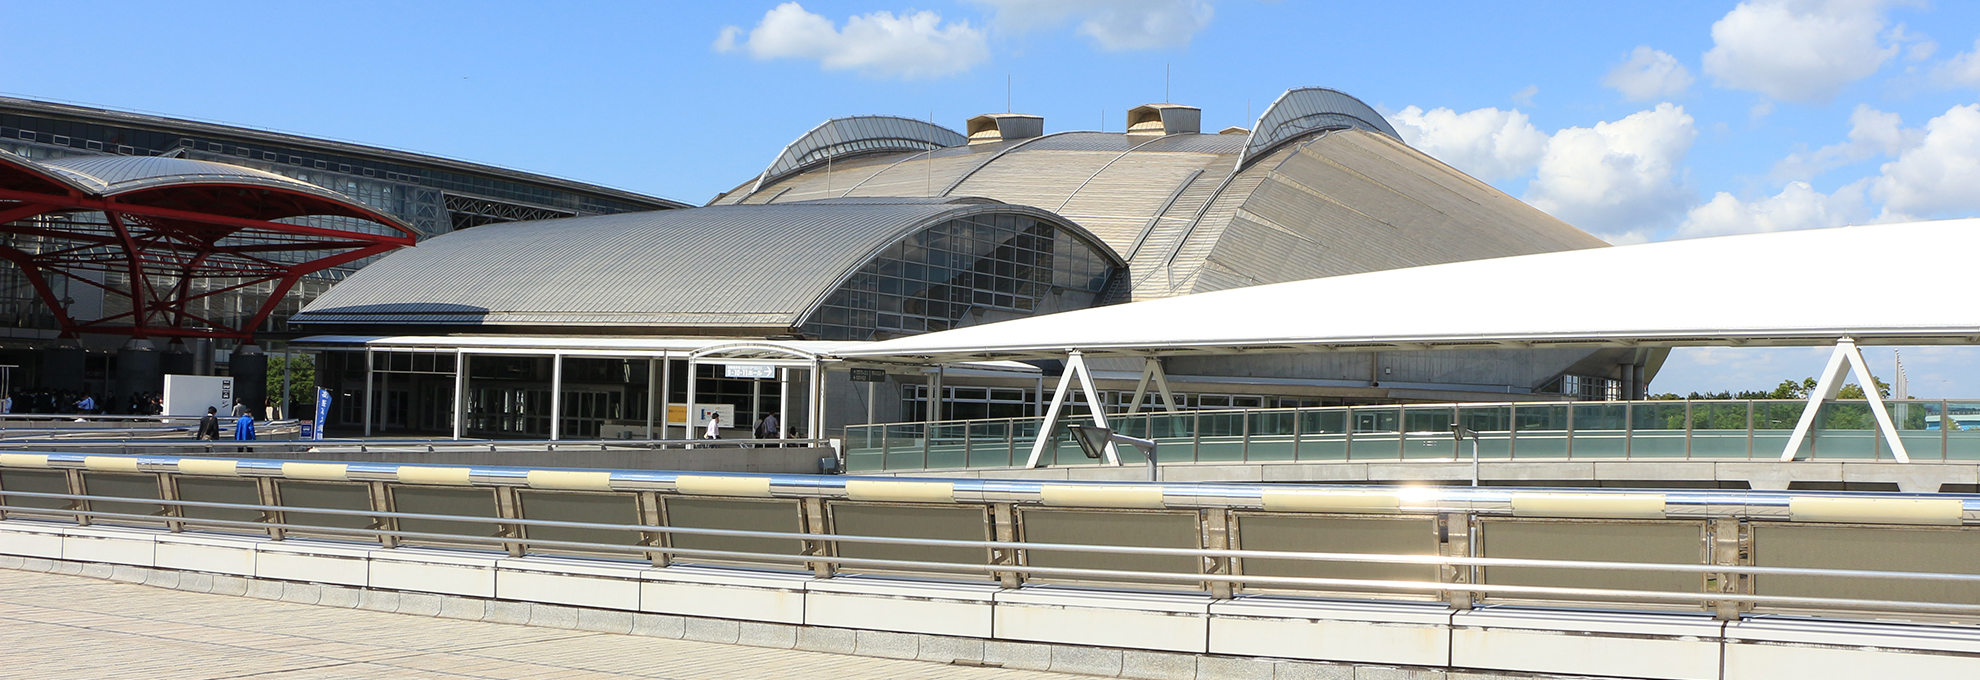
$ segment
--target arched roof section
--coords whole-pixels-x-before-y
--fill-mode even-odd
[[[917,152],[964,145],[968,139],[959,132],[924,121],[894,116],[856,116],[828,120],[786,146],[760,176],[750,190],[755,191],[786,176],[812,166],[847,157],[890,152]]]
[[[93,194],[129,205],[140,205],[248,219],[269,220],[308,216],[343,216],[381,223],[414,237],[418,234],[396,217],[374,209],[346,195],[288,177],[243,166],[181,158],[135,156],[76,156],[38,163],[41,168],[75,179],[78,185],[94,184]]]
[[[1247,137],[1241,166],[1283,144],[1311,131],[1333,128],[1357,128],[1380,133],[1401,141],[1401,135],[1383,116],[1357,98],[1330,88],[1309,87],[1289,90],[1276,99],[1260,116]]]
[[[1056,225],[1098,245],[1101,241],[1076,225],[1045,211],[978,198],[852,198],[769,205],[736,205],[495,224],[441,235],[368,266],[314,301],[291,321],[306,324],[352,324],[643,327],[754,329],[777,332],[793,327],[858,269],[904,238],[938,223],[986,213],[1024,215]]]
[[[71,172],[49,167],[13,153],[0,150],[0,189],[33,193],[61,195],[70,194],[96,195],[103,188],[100,182]]]

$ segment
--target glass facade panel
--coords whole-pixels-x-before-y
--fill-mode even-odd
[[[1026,215],[981,215],[940,223],[911,236],[853,274],[799,328],[804,336],[827,340],[869,340],[959,327],[992,312],[1028,314],[1044,309],[1085,308],[1103,289],[1116,270],[1103,249],[1070,231]]]

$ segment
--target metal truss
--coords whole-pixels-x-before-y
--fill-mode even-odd
[[[255,186],[251,191],[231,186],[184,186],[173,189],[169,199],[137,204],[75,191],[57,194],[0,187],[0,234],[37,240],[43,246],[30,253],[13,238],[0,246],[0,258],[16,265],[54,315],[63,334],[99,333],[148,337],[205,337],[250,340],[298,280],[310,274],[414,244],[414,234],[380,214],[370,220],[393,228],[389,234],[231,216],[243,214],[269,214],[271,200],[277,204],[272,212],[295,216],[352,213],[351,204],[324,210],[322,197]],[[107,299],[128,301],[128,310],[88,320],[74,318],[50,285],[56,277],[103,291]],[[250,316],[233,324],[195,311],[203,299],[272,283],[272,290]],[[108,283],[116,278],[125,278],[125,286]]]

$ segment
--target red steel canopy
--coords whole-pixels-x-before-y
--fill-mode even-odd
[[[17,237],[0,244],[0,257],[17,265],[57,319],[64,336],[98,333],[148,337],[208,337],[250,340],[296,282],[308,274],[414,244],[419,234],[400,220],[339,193],[279,175],[228,164],[180,158],[125,156],[84,156],[37,162],[0,150],[0,233],[43,238],[37,253],[16,247]],[[128,310],[93,319],[75,319],[49,283],[56,276],[102,290],[107,297],[130,301]],[[273,289],[250,316],[229,322],[195,313],[197,300],[272,282]],[[315,221],[339,226],[312,226],[275,221],[300,217],[344,218]],[[125,274],[129,286],[110,285],[102,273]],[[87,213],[101,213],[103,220],[87,219]]]

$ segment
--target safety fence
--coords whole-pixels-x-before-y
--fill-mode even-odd
[[[1779,459],[1807,402],[1798,400],[1681,400],[1677,401],[1480,403],[1153,412],[1107,415],[1108,425],[1118,433],[1155,440],[1160,464],[1444,460],[1469,459],[1474,453],[1483,460],[1559,459],[1686,460]],[[1013,418],[860,425],[846,427],[846,467],[849,472],[1019,467],[1026,462],[1042,418]],[[1980,401],[1909,400],[1885,402],[1911,460],[1980,461]],[[1878,433],[1867,401],[1825,403],[1796,459],[1854,461],[1895,460]],[[1084,456],[1065,425],[1091,422],[1088,415],[1062,417],[1040,463],[1060,466],[1101,464]],[[1453,424],[1478,433],[1460,443],[1452,434]],[[1139,455],[1124,447],[1123,458]]]
[[[154,456],[0,453],[0,526],[63,525],[140,527],[171,533],[340,541],[379,548],[436,547],[507,555],[574,555],[654,565],[692,564],[797,571],[822,580],[848,575],[905,575],[1014,589],[1041,583],[1198,593],[1221,599],[1247,594],[1444,603],[1455,609],[1509,603],[1585,609],[1694,611],[1732,619],[1755,613],[1972,621],[1980,602],[1980,496],[1740,492],[1605,492],[1489,489],[943,480],[373,464]]]

